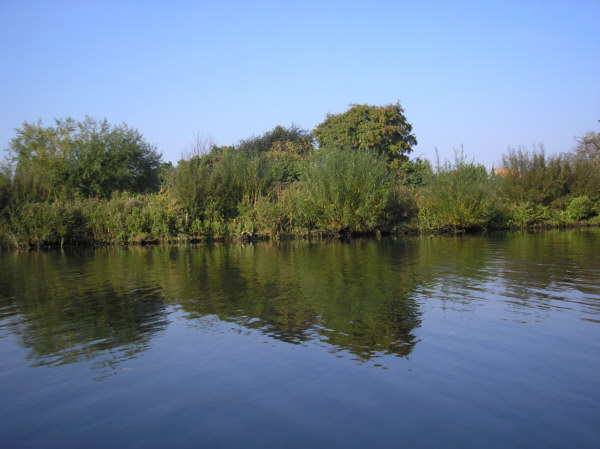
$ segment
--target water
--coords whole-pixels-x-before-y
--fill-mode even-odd
[[[331,447],[600,448],[600,230],[592,230],[456,238],[428,237],[319,243],[260,244],[248,246],[92,249],[0,254],[0,448],[291,447]]]

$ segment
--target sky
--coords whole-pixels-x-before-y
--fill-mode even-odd
[[[311,131],[330,114],[344,113],[351,104],[384,105],[400,101],[418,142],[411,156],[452,161],[456,150],[490,168],[499,165],[508,148],[544,146],[547,155],[569,151],[575,146],[575,137],[600,128],[600,0],[442,1],[172,1],[66,1],[2,0],[0,4],[0,148],[5,149],[25,121],[53,125],[53,119],[71,117],[80,121],[87,116],[137,128],[163,155],[164,160],[176,163],[198,138],[211,139],[218,145],[233,145],[243,139],[292,123]]]

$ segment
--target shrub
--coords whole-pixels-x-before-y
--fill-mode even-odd
[[[251,205],[274,184],[276,180],[271,170],[272,161],[263,154],[249,154],[230,148],[216,148],[210,153],[201,157],[195,156],[188,160],[181,160],[177,167],[169,173],[166,183],[167,187],[180,204],[195,218],[199,218],[203,221],[214,221],[216,216],[228,220],[236,217],[238,213],[238,206],[245,198]]]
[[[438,164],[436,173],[428,185],[424,187],[418,201],[419,210],[418,215],[421,226],[425,229],[447,229],[451,230],[482,229],[488,228],[496,214],[496,190],[494,182],[488,175],[484,166],[466,161],[464,156],[457,154],[454,164],[446,162],[442,165]]]
[[[88,231],[82,209],[81,201],[71,201],[67,202],[59,201],[57,202],[25,203],[19,206],[13,211],[10,221],[10,228],[15,240],[20,244],[35,246],[64,244],[91,243],[91,236]]]
[[[578,221],[587,219],[594,215],[595,215],[594,205],[588,196],[584,195],[579,197],[573,198],[568,205],[566,209],[566,214],[569,219],[574,221]]]
[[[516,150],[510,148],[508,154],[502,157],[503,175],[499,177],[499,183],[503,196],[510,201],[517,203],[533,203],[547,205],[568,193],[569,186],[570,170],[569,164],[562,157],[547,157],[542,146],[539,151],[529,152],[523,148]]]
[[[234,221],[234,228],[238,234],[246,233],[252,233],[257,236],[275,236],[288,231],[288,227],[285,222],[285,218],[282,213],[280,202],[272,200],[265,196],[261,196],[254,205],[250,205],[246,200],[239,207],[240,213]]]
[[[176,200],[164,192],[154,194],[141,195],[122,193],[109,200],[98,200],[90,199],[85,202],[84,213],[88,228],[95,242],[102,243],[139,243],[151,241],[166,241],[174,239],[189,232],[190,220],[184,209],[178,204]]]
[[[360,150],[323,149],[313,153],[303,177],[303,186],[306,192],[305,198],[298,198],[299,215],[306,220],[305,225],[314,226],[321,231],[332,232],[350,231],[355,232],[375,231],[389,225],[386,221],[386,207],[389,203],[391,191],[391,178],[384,159]]]
[[[551,216],[549,208],[540,204],[536,204],[528,202],[525,203],[517,204],[512,204],[507,207],[505,211],[506,219],[506,224],[511,227],[526,227],[541,223],[546,220],[550,220]]]

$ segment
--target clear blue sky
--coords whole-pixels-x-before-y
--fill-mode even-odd
[[[0,148],[5,148],[23,122],[41,119],[46,126],[55,118],[90,116],[135,127],[162,152],[165,160],[177,161],[198,135],[211,136],[218,145],[236,144],[239,140],[292,122],[310,130],[324,120],[326,114],[344,112],[350,103],[381,105],[400,101],[419,141],[414,153],[434,160],[436,146],[442,158],[451,158],[454,150],[463,147],[466,155],[490,167],[511,147],[543,143],[548,154],[568,151],[574,146],[574,137],[600,128],[600,1],[379,1],[341,2],[327,1],[50,1],[0,1]]]

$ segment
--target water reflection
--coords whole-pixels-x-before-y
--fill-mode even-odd
[[[374,242],[326,244],[259,245],[255,247],[219,246],[196,248],[148,248],[106,249],[2,255],[0,285],[2,289],[3,331],[18,335],[21,344],[29,349],[29,358],[36,365],[57,365],[94,359],[98,367],[118,367],[119,363],[148,348],[154,335],[166,328],[171,307],[182,310],[188,319],[197,320],[213,317],[259,331],[271,337],[293,344],[317,341],[330,345],[333,351],[349,351],[364,360],[385,353],[407,356],[417,342],[413,332],[420,322],[418,306],[410,296],[417,280],[406,270],[399,270],[390,254],[409,260],[414,258],[415,245],[382,245]]]
[[[216,247],[199,251],[178,252],[173,256],[178,258],[176,265],[186,267],[167,283],[169,297],[178,297],[178,303],[190,317],[212,314],[222,319],[260,330],[271,337],[295,344],[317,339],[367,359],[380,352],[389,352],[402,356],[408,355],[416,341],[412,331],[419,325],[419,309],[410,296],[415,280],[405,271],[398,271],[382,245],[375,242],[356,242],[352,244],[333,243],[315,244],[259,245],[253,248],[235,247]],[[410,252],[415,246],[391,245],[397,251]]]
[[[193,325],[210,330],[216,321],[229,322],[291,344],[300,345],[312,342],[330,347],[329,351],[366,361],[389,354],[406,358],[417,345],[423,311],[437,301],[444,308],[473,311],[480,305],[495,301],[518,322],[527,313],[541,320],[548,311],[576,307],[586,320],[597,321],[600,311],[597,252],[600,247],[600,233],[594,232],[568,232],[533,235],[524,234],[461,238],[430,237],[392,240],[315,243],[262,244],[250,247],[221,245],[193,247],[102,249],[0,254],[0,339],[15,335],[34,365],[59,365],[86,361],[104,377],[123,366],[123,362],[150,348],[153,339],[168,327],[171,310],[178,309]]]
[[[148,279],[144,282],[129,275],[120,268],[118,260],[102,255],[93,256],[86,252],[80,253],[41,252],[2,257],[0,287],[2,292],[1,307],[4,312],[0,322],[3,337],[9,332],[18,337],[22,345],[29,349],[28,358],[34,366],[58,366],[75,362],[93,361],[92,367],[99,370],[101,377],[116,370],[123,361],[148,348],[153,335],[167,326],[166,309],[159,286],[155,285]]]
[[[536,320],[544,319],[550,311],[575,310],[586,320],[586,315],[600,315],[600,286],[597,281],[600,276],[600,265],[598,255],[600,248],[600,228],[532,233],[500,233],[491,235],[458,238],[436,237],[423,238],[419,249],[419,295],[421,299],[434,298],[440,301],[443,307],[461,311],[475,311],[477,307],[496,303],[496,309],[514,314],[504,318],[520,322],[525,314]]]

